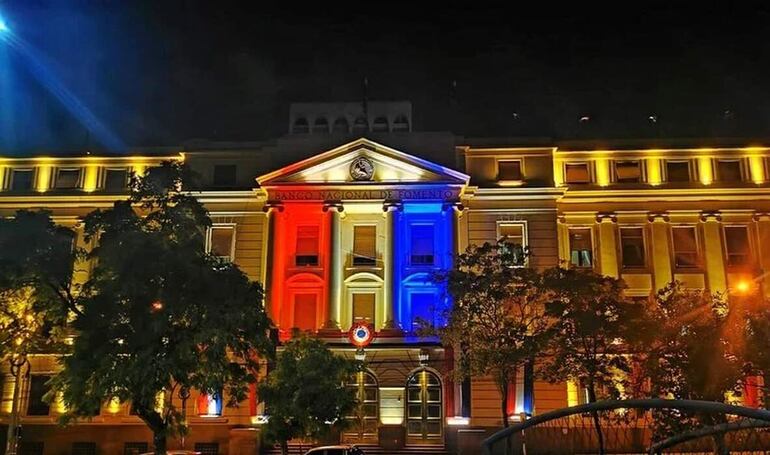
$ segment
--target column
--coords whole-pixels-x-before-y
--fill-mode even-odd
[[[654,290],[656,291],[661,289],[668,285],[673,279],[671,255],[669,237],[669,227],[668,225],[669,217],[663,213],[649,214],[648,219],[651,224],[652,242],[652,260],[654,280]]]
[[[400,329],[400,324],[398,312],[394,310],[398,297],[398,283],[396,283],[396,260],[395,253],[397,246],[396,224],[398,213],[402,207],[399,202],[387,201],[383,205],[383,214],[386,219],[385,246],[385,251],[383,252],[384,272],[384,287],[383,291],[384,301],[384,329]]]
[[[705,212],[701,214],[701,220],[703,224],[703,229],[705,249],[704,253],[706,272],[707,287],[713,293],[725,293],[727,289],[726,275],[721,228],[721,215],[717,212]]]
[[[759,264],[762,278],[761,282],[762,288],[762,295],[766,298],[770,298],[770,213],[769,212],[758,213],[753,217],[757,227],[758,237],[758,252],[757,256],[759,260]]]
[[[323,210],[329,213],[330,250],[329,273],[328,304],[328,318],[324,328],[328,330],[340,330],[341,314],[341,306],[343,287],[343,262],[341,244],[341,214],[343,210],[342,204],[338,202],[336,203],[328,203],[324,205]]]
[[[284,258],[285,246],[285,233],[283,205],[276,203],[267,203],[263,209],[268,215],[268,226],[267,261],[266,282],[265,286],[266,294],[265,307],[274,324],[280,328],[282,312],[286,313],[282,306],[290,304],[283,301],[283,286],[285,274],[285,262]]]
[[[571,264],[570,245],[569,228],[566,221],[566,217],[563,215],[557,215],[557,236],[558,254],[559,266],[564,267],[569,267]]]
[[[600,214],[596,216],[599,224],[599,240],[600,262],[600,270],[603,275],[612,277],[619,278],[617,251],[616,228],[617,220],[615,214]]]

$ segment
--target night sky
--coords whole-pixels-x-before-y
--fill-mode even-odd
[[[359,2],[358,6],[320,2],[307,8],[303,2],[249,2],[249,7],[227,2],[179,1],[0,1],[0,12],[15,34],[41,63],[36,74],[27,58],[0,38],[0,153],[100,148],[102,140],[40,82],[40,70],[67,89],[123,142],[132,146],[175,145],[193,137],[215,140],[259,140],[285,134],[290,101],[356,101],[363,98],[363,78],[367,77],[369,100],[412,100],[416,130],[450,130],[460,135],[569,138],[724,137],[770,137],[770,4],[709,7],[647,2],[630,2],[613,9],[588,6],[592,2],[576,2],[568,8],[553,2],[538,2],[540,7],[524,6],[524,2],[505,2],[506,8],[425,8],[418,2]],[[298,6],[280,9],[271,3]]]

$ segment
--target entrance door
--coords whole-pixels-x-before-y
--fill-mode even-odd
[[[442,443],[442,407],[443,409],[441,383],[437,375],[427,370],[422,370],[412,375],[407,381],[407,437],[409,443]]]
[[[357,402],[358,403],[353,414],[347,417],[350,425],[343,434],[343,441],[350,443],[376,443],[378,440],[378,424],[379,408],[378,385],[376,379],[373,374],[365,371],[360,371],[353,376],[347,386],[355,391]]]

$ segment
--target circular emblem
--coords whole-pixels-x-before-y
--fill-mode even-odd
[[[350,167],[349,172],[352,179],[356,181],[368,181],[372,179],[374,172],[374,165],[372,161],[365,157],[361,156],[352,161]]]
[[[360,321],[355,323],[351,328],[348,335],[350,342],[358,348],[362,348],[370,344],[374,337],[374,330],[368,322],[364,321]]]

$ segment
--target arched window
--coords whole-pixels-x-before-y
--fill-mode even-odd
[[[341,117],[336,119],[333,125],[333,132],[336,133],[342,133],[346,134],[349,133],[349,124],[347,119],[343,117]]]
[[[440,439],[442,432],[442,389],[441,382],[438,376],[427,369],[423,369],[414,373],[407,381],[407,398],[406,402],[407,420],[407,437],[415,441],[425,441],[433,439]]]
[[[329,127],[328,120],[324,117],[319,117],[315,119],[312,131],[314,133],[329,133]]]
[[[296,119],[293,125],[292,129],[292,133],[297,134],[305,134],[309,132],[309,127],[308,120],[303,117],[301,117]]]
[[[398,132],[409,132],[409,121],[406,116],[402,115],[398,115],[395,119],[393,123],[393,131]]]
[[[373,131],[376,132],[385,132],[389,131],[389,127],[387,118],[383,117],[377,117],[373,122]]]
[[[361,117],[356,118],[354,122],[353,127],[354,132],[360,133],[365,132],[369,130],[368,119],[367,121],[366,117],[361,116]]]
[[[350,442],[373,442],[377,440],[377,432],[379,413],[379,391],[377,379],[370,371],[359,371],[352,376],[346,386],[354,391],[357,401],[357,405],[352,414],[345,418],[351,423],[343,435],[344,440]]]

